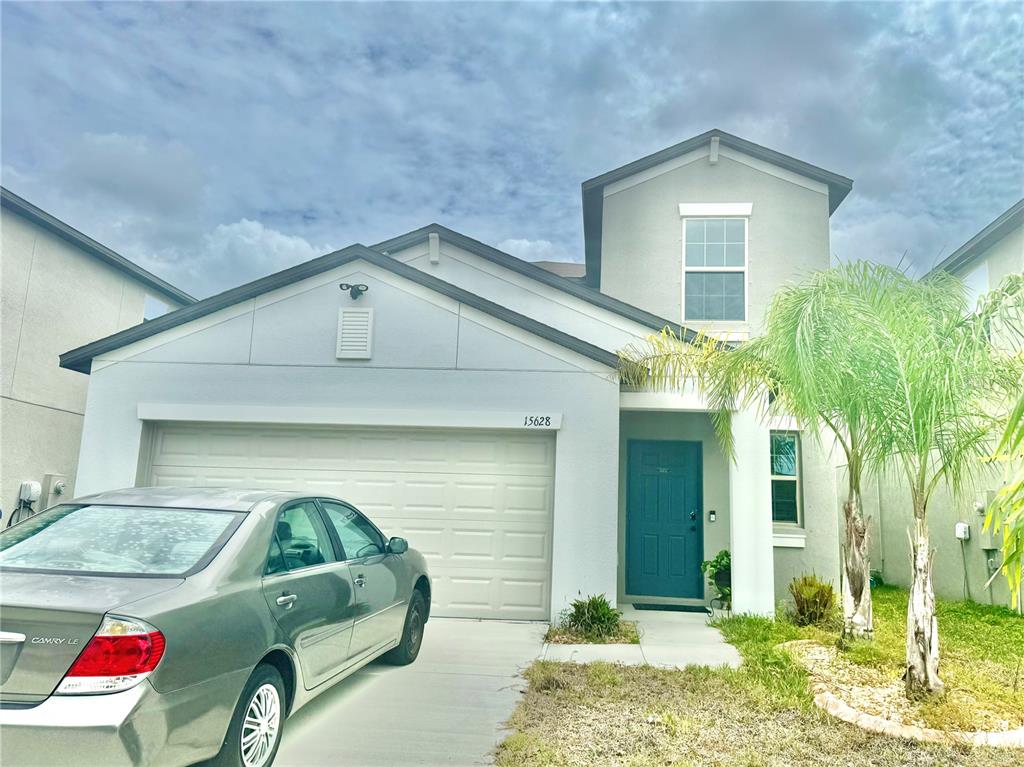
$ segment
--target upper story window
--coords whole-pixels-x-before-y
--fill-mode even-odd
[[[746,321],[747,218],[684,218],[684,262],[683,319],[689,321]]]
[[[800,450],[799,433],[773,430],[770,435],[771,481],[772,511],[773,522],[782,523],[800,524],[801,514],[800,461]]]

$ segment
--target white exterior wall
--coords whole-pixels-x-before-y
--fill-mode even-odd
[[[72,484],[76,472],[88,378],[58,366],[60,353],[142,322],[146,290],[144,285],[4,207],[0,212],[0,244],[2,267],[0,286],[0,325],[2,329],[2,359],[0,365],[0,503],[6,515],[15,508],[21,480],[43,481],[45,474],[64,474]]]
[[[554,413],[562,415],[556,437],[552,591],[553,617],[582,591],[615,596],[617,563],[618,382],[614,372],[598,363],[543,340],[369,264],[355,263],[268,294],[115,352],[93,364],[77,490],[86,493],[135,484],[143,439],[138,405],[160,404],[177,419],[190,412],[200,421],[232,408],[249,420],[288,420],[287,410],[294,407],[296,422],[320,412],[325,423],[401,424],[404,415],[416,426],[461,427],[478,422],[482,428],[521,427],[523,414]],[[374,353],[371,360],[338,360],[334,358],[338,309],[353,306],[375,309]],[[368,283],[371,290],[356,303],[337,288],[340,281]]]

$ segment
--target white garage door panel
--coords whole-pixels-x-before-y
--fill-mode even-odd
[[[443,616],[542,619],[548,618],[554,462],[554,440],[552,435],[469,431],[367,429],[201,424],[164,424],[155,429],[148,480],[155,485],[244,486],[302,491],[345,498],[366,513],[387,534],[405,537],[428,559],[434,586],[434,613]]]

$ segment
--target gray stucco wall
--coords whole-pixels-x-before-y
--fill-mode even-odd
[[[933,577],[936,594],[951,599],[969,599],[988,604],[1010,605],[1009,591],[1004,577],[1000,574],[988,589],[985,585],[991,574],[989,559],[995,567],[1002,561],[999,551],[988,551],[983,548],[983,517],[975,511],[975,501],[986,502],[988,495],[1001,485],[1001,473],[996,472],[979,477],[969,488],[956,495],[943,485],[936,490],[928,509],[930,541],[935,553]],[[885,582],[906,587],[910,585],[910,551],[908,533],[911,517],[911,499],[905,483],[893,475],[867,481],[863,490],[865,513],[871,517],[871,567],[880,571]],[[954,534],[954,525],[961,521],[969,523],[971,539],[961,544]]]
[[[774,559],[775,573],[776,602],[791,602],[788,587],[793,578],[811,573],[832,582],[838,598],[840,587],[840,533],[833,453],[829,445],[821,445],[811,436],[803,434],[801,438],[801,460],[802,524],[798,530],[788,525],[775,525],[776,534],[804,533],[804,548],[792,548],[776,546]]]
[[[221,313],[188,335],[161,343],[159,337],[123,351],[131,357],[94,363],[83,437],[77,489],[83,493],[136,484],[143,430],[138,403],[248,406],[253,409],[299,407],[337,411],[386,413],[393,420],[405,413],[456,412],[465,417],[495,413],[561,413],[563,421],[556,435],[552,593],[554,615],[582,590],[615,595],[617,511],[618,385],[615,374],[599,364],[535,339],[500,323],[485,321],[455,302],[388,274],[354,264]],[[374,355],[371,360],[338,360],[334,357],[338,310],[352,302],[336,285],[354,279],[371,287],[358,305],[375,309]]]
[[[2,358],[0,364],[0,502],[6,514],[16,506],[19,484],[24,480],[43,481],[45,473],[64,474],[73,485],[89,378],[58,367],[59,353],[141,322],[146,292],[142,285],[4,207],[0,213],[0,246],[2,266],[0,297],[0,325],[2,329]]]
[[[830,264],[828,196],[722,156],[714,166],[705,157],[603,198],[601,291],[664,317],[681,319],[683,245],[679,203],[753,202],[748,231],[748,316],[751,333],[756,333],[772,293],[781,285]]]

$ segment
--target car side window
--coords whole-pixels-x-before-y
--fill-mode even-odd
[[[386,552],[385,543],[383,538],[364,516],[350,507],[336,502],[322,500],[321,504],[342,545],[346,559],[356,559]]]
[[[313,501],[304,501],[281,510],[278,515],[266,570],[267,574],[297,570],[336,560],[326,528]]]

